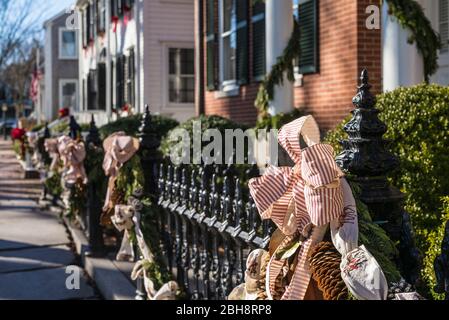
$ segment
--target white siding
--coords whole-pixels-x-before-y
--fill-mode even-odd
[[[145,0],[143,16],[144,26],[144,78],[142,85],[144,92],[144,101],[149,104],[153,112],[159,112],[159,113],[172,116],[181,122],[195,115],[194,104],[188,107],[169,107],[164,98],[166,87],[167,77],[165,74],[167,69],[166,66],[167,61],[165,57],[167,45],[179,45],[185,47],[194,47],[194,0]]]

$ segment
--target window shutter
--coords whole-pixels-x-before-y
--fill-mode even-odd
[[[106,30],[106,6],[105,0],[101,0],[97,3],[98,21],[97,19],[98,27],[97,25],[98,31],[98,33],[104,33]]]
[[[301,4],[300,4],[298,9],[299,11],[300,39],[300,46],[301,48],[299,56],[299,73],[304,74],[314,73],[318,72],[318,0],[310,0]]]
[[[255,80],[261,80],[266,74],[266,34],[265,11],[265,3],[261,1],[257,1],[253,6],[252,14],[253,40],[252,54],[253,56],[253,76]]]
[[[206,52],[207,74],[207,89],[210,91],[216,90],[218,83],[217,61],[218,57],[217,51],[218,51],[217,37],[215,32],[215,28],[216,8],[214,0],[207,0],[206,4],[207,8],[206,37],[206,46],[207,54]]]
[[[236,30],[237,38],[237,70],[237,79],[239,84],[248,84],[248,12],[248,0],[236,0],[237,24],[237,32]]]
[[[116,68],[116,108],[120,110],[123,106],[123,99],[124,101],[122,87],[123,77],[122,72],[123,74],[123,58],[124,57],[121,56],[117,57]]]
[[[101,63],[99,64],[98,65],[98,108],[101,110],[106,110],[106,65],[105,63]]]
[[[90,12],[89,16],[90,20],[89,35],[89,40],[93,40],[95,37],[96,29],[95,31],[96,19],[96,7],[94,4],[90,4],[92,5],[89,5],[89,12]]]
[[[82,16],[83,19],[82,24],[82,33],[83,47],[86,48],[87,48],[89,44],[88,33],[88,26],[89,22],[88,17],[88,12],[87,7],[84,11],[83,9]]]
[[[447,53],[449,50],[449,0],[439,0],[439,31],[441,39],[441,43],[442,45],[440,51],[443,53]]]
[[[133,107],[135,107],[135,53],[133,49],[131,49],[129,54],[128,65],[128,103]]]
[[[118,16],[122,16],[123,14],[123,0],[118,0],[116,1],[117,7],[117,12]]]
[[[118,17],[118,8],[117,1],[121,1],[119,0],[110,0],[111,8],[111,17]]]

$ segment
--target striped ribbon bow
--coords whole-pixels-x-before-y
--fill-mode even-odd
[[[277,250],[281,249],[299,233],[304,240],[299,250],[298,259],[293,277],[282,298],[284,300],[302,300],[305,296],[311,279],[308,262],[308,256],[311,249],[323,239],[330,222],[340,217],[344,207],[343,196],[340,180],[344,175],[335,163],[333,147],[320,143],[320,132],[316,122],[312,116],[301,118],[286,125],[280,130],[278,139],[280,144],[286,151],[295,163],[295,167],[269,167],[262,177],[252,179],[249,183],[251,194],[263,219],[271,219],[285,236]],[[282,271],[284,262],[276,259],[277,254],[274,254],[268,267],[267,284],[268,297],[272,297],[274,293],[276,280]],[[301,150],[301,135],[308,147]]]

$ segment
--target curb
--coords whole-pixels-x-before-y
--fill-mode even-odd
[[[109,258],[86,257],[85,253],[89,249],[88,240],[82,231],[73,226],[73,224],[65,217],[62,218],[73,239],[76,251],[81,257],[82,264],[89,275],[95,282],[98,289],[101,293],[105,300],[135,300],[136,294],[136,288],[115,264]]]

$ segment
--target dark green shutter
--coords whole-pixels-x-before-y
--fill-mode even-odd
[[[123,87],[124,78],[123,75],[123,64],[124,66],[123,60],[123,56],[119,56],[118,58],[117,56],[116,69],[116,107],[117,109],[121,109],[124,105],[124,99],[123,94],[124,96]]]
[[[99,63],[98,66],[98,109],[101,110],[106,110],[106,64],[104,63]]]
[[[248,83],[248,12],[249,14],[248,5],[248,0],[236,0],[237,24],[237,57],[236,62],[237,78],[238,84],[244,85]]]
[[[127,87],[128,94],[128,98],[127,102],[133,107],[135,107],[135,54],[134,49],[131,49],[129,55],[127,66],[128,68],[128,84],[127,82],[128,89]]]
[[[259,1],[253,5],[252,15],[253,17],[252,21],[253,31],[253,45],[252,49],[253,61],[253,76],[255,80],[261,80],[266,74],[266,34],[265,11],[265,2]]]
[[[118,11],[117,1],[120,1],[118,0],[110,0],[111,8],[111,17],[118,17],[118,13],[117,9]]]
[[[215,4],[214,0],[207,0],[206,4],[207,8],[206,10],[207,14],[206,31],[206,57],[207,83],[207,89],[210,91],[216,90],[218,85],[217,70],[217,57],[218,59],[217,50],[218,49],[217,42],[217,37],[215,31],[215,21],[216,15]]]
[[[318,72],[318,0],[311,0],[299,5],[299,14],[300,36],[300,43],[301,49],[299,57],[299,73],[304,74],[314,73]]]

